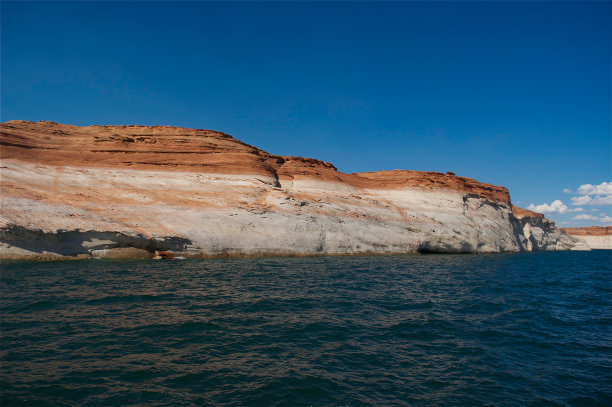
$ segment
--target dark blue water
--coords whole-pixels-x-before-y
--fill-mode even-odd
[[[467,406],[611,406],[612,398],[612,251],[479,255],[281,258],[168,261],[85,261],[34,263],[3,263],[1,277],[1,405],[74,405],[355,406],[446,405]]]

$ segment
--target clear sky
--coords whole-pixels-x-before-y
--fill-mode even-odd
[[[79,125],[104,124],[170,125],[219,130],[275,154],[309,156],[332,162],[343,172],[407,169],[445,171],[508,187],[516,205],[541,209],[560,224],[573,226],[612,223],[612,184],[601,184],[611,181],[612,3],[607,1],[334,2],[1,2],[1,120],[46,120]]]

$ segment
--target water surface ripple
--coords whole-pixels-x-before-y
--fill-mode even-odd
[[[129,261],[18,262],[2,264],[0,283],[1,342],[1,405],[51,406],[55,405],[292,406],[488,406],[612,406],[612,251],[492,255],[378,256],[193,260],[179,262]]]

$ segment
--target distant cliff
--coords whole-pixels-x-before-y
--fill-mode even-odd
[[[594,226],[589,227],[562,228],[563,231],[570,235],[581,239],[587,242],[592,249],[612,249],[612,227]]]
[[[542,214],[514,206],[512,206],[513,212],[516,218],[520,221],[526,241],[526,249],[530,251],[563,250],[570,248],[574,250],[589,250],[590,248],[588,244],[580,238],[568,235],[563,230],[556,227],[555,223],[548,219]]]
[[[1,179],[0,256],[4,258],[111,257],[149,257],[154,250],[170,250],[188,256],[227,256],[377,253],[471,253],[537,250],[565,250],[586,248],[581,240],[568,236],[542,216],[526,216],[517,208],[513,209],[507,189],[447,173],[398,170],[347,174],[338,171],[332,164],[309,158],[272,155],[220,132],[161,126],[98,126],[80,127],[47,122],[11,121],[0,125]]]

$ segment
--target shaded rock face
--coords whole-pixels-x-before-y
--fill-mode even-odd
[[[185,251],[192,243],[184,238],[168,237],[153,239],[148,238],[140,234],[126,234],[114,232],[108,232],[73,230],[59,230],[52,232],[30,229],[14,225],[4,225],[0,230],[0,249],[7,252],[4,258],[37,258],[42,259],[58,257],[77,257],[81,256],[88,257],[92,255],[99,257],[127,258],[140,257],[150,257],[149,253],[159,250]]]
[[[507,189],[447,173],[394,170],[369,173],[343,174],[330,164],[315,159],[272,155],[219,132],[160,126],[101,126],[79,127],[47,122],[12,121],[0,125],[1,183],[0,249],[2,257],[63,256],[127,256],[168,249],[189,256],[242,256],[280,254],[297,255],[359,253],[400,253],[433,252],[456,253],[519,251],[530,248],[570,249],[570,242],[553,244],[554,224],[547,226],[546,236],[531,232],[529,241],[525,236],[525,227],[513,213]]]
[[[563,231],[569,235],[576,237],[585,241],[593,249],[603,249],[612,250],[612,227],[606,226],[592,226],[590,227],[562,228]]]
[[[519,219],[526,241],[527,250],[534,251],[561,250],[590,250],[589,245],[583,240],[569,235],[562,230],[556,227],[554,222],[545,218],[543,214],[512,206],[514,215]]]

